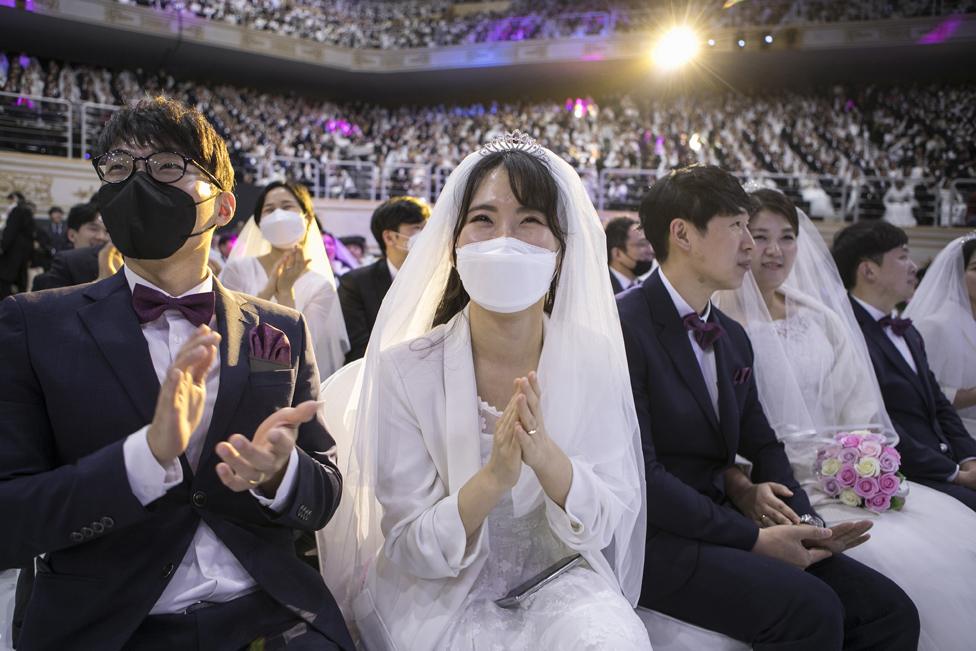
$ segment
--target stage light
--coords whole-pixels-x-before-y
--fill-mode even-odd
[[[690,28],[682,26],[674,28],[665,34],[655,45],[651,54],[653,62],[662,70],[674,70],[683,66],[693,59],[698,53],[700,46],[699,38]]]
[[[772,35],[770,34],[766,34],[763,39],[766,44],[772,44],[774,39]]]
[[[709,47],[713,47],[717,44],[716,43],[715,39],[709,38],[711,39],[708,39],[707,43]]]
[[[737,40],[737,44],[739,48],[744,48],[746,45],[746,40],[741,38]]]

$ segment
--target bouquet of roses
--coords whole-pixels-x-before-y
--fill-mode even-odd
[[[837,433],[831,443],[819,450],[814,466],[814,471],[819,480],[819,488],[832,498],[837,498],[845,505],[864,508],[879,513],[890,509],[899,510],[903,507],[908,490],[906,479],[899,471],[901,458],[897,450],[886,444],[885,439],[881,434],[860,430]]]

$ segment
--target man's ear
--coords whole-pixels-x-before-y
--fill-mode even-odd
[[[857,279],[862,279],[866,282],[871,283],[877,278],[877,264],[869,260],[862,260],[858,265],[856,273]]]
[[[232,192],[223,191],[216,200],[217,208],[216,226],[219,228],[229,223],[234,217],[236,210],[236,197]]]
[[[692,224],[683,219],[673,219],[669,226],[669,251],[674,251],[676,247],[687,253],[690,251],[692,244],[690,236],[690,229],[693,228]]]
[[[69,227],[66,232],[67,239],[71,244],[75,243],[77,236],[77,231]]]

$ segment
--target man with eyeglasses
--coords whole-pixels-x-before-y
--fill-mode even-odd
[[[0,516],[18,525],[0,539],[0,567],[35,566],[37,574],[19,633],[20,649],[153,649],[353,649],[340,612],[317,572],[294,555],[293,530],[315,531],[327,523],[339,502],[341,479],[334,461],[334,442],[317,415],[318,374],[303,317],[295,311],[224,289],[208,270],[207,261],[214,230],[234,216],[233,174],[226,146],[202,115],[174,100],[155,97],[118,111],[100,134],[94,168],[102,184],[95,200],[125,267],[107,279],[83,286],[10,298],[0,304]]]

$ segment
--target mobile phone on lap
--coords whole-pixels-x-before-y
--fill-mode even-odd
[[[511,590],[504,596],[495,601],[496,605],[505,608],[515,608],[525,601],[528,597],[557,578],[557,577],[573,568],[579,566],[584,560],[580,553],[567,557],[548,567]]]

